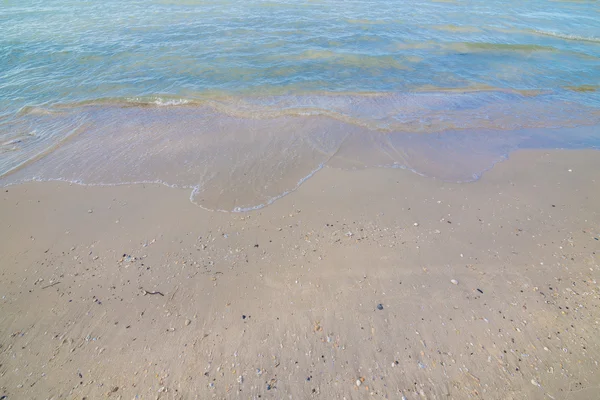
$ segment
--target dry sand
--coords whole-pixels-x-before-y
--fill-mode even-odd
[[[240,214],[208,212],[189,202],[189,192],[157,186],[86,187],[55,182],[24,184],[2,188],[0,214],[0,399],[308,399],[600,399],[600,292],[599,288],[600,212],[600,156],[596,151],[519,151],[472,184],[444,183],[401,170],[370,169],[350,172],[327,167],[290,195],[262,210]]]

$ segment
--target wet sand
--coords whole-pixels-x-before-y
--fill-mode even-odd
[[[596,399],[600,390],[600,291],[599,287],[600,213],[600,158],[597,151],[520,151],[473,183],[445,183],[404,170],[370,169],[347,171],[326,166],[294,192],[263,209],[246,213],[209,212],[189,202],[189,191],[154,185],[90,187],[54,182],[34,182],[3,188],[0,201],[0,395],[10,399],[182,399],[229,398],[252,399],[314,398],[333,399]]]

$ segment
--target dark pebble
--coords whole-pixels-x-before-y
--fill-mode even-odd
[[[377,307],[378,310],[383,310],[383,305],[382,304],[378,304]]]
[[[483,291],[482,290],[478,288],[477,291],[481,293],[482,295],[483,293]]]

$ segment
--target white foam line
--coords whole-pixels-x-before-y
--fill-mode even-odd
[[[491,165],[478,172],[472,174],[472,179],[460,180],[453,180],[438,178],[418,171],[405,165],[397,164],[382,164],[374,165],[373,168],[396,169],[400,169],[407,170],[418,175],[423,177],[437,180],[442,182],[463,184],[461,183],[470,183],[478,181],[485,173],[489,171],[499,163],[503,162],[509,159],[509,153],[499,155],[499,160],[492,161]],[[519,149],[515,149],[510,151],[512,152]]]
[[[230,212],[243,212],[254,211],[265,207],[272,204],[276,201],[282,198],[295,191],[305,182],[313,176],[319,171],[325,167],[325,163],[321,163],[317,168],[312,171],[307,175],[299,180],[294,188],[286,191],[281,194],[270,199],[265,203],[256,206],[243,208],[237,207]]]
[[[235,213],[241,213],[259,210],[272,204],[276,201],[296,191],[303,184],[326,166],[326,162],[322,162],[306,176],[302,177],[292,189],[287,190],[280,194],[271,198],[265,203],[247,207],[237,207],[232,210],[212,209],[204,206],[195,201],[194,197],[201,192],[201,185],[179,185],[167,183],[161,180],[149,181],[141,181],[114,183],[86,183],[79,180],[71,180],[63,178],[55,178],[45,179],[38,177],[34,177],[3,185],[1,187],[7,187],[21,184],[29,182],[61,182],[83,186],[95,186],[104,187],[134,185],[160,185],[176,189],[192,189],[188,201],[206,211],[212,212]],[[420,172],[405,165],[396,164],[390,165],[375,165],[371,168],[402,169],[407,170],[420,176],[427,178],[438,179],[444,182],[461,183],[470,183],[479,180],[484,173],[492,169],[495,165],[508,159],[509,153],[503,155],[489,166],[478,173],[473,174],[473,179],[460,181],[439,179]]]
[[[2,187],[6,187],[18,185],[30,182],[62,182],[81,186],[104,187],[111,187],[131,185],[162,185],[170,188],[179,189],[192,189],[189,198],[190,202],[206,211],[214,212],[233,213],[240,213],[258,210],[267,206],[295,191],[305,182],[324,167],[326,163],[321,163],[317,168],[313,170],[307,175],[299,180],[295,187],[269,199],[266,203],[247,207],[237,207],[232,210],[212,209],[204,206],[195,201],[194,198],[200,191],[200,185],[179,185],[167,183],[161,180],[149,181],[140,181],[113,183],[86,183],[80,180],[74,180],[63,178],[49,178],[45,179],[38,177],[34,177],[2,185]]]

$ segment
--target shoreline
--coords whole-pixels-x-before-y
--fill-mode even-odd
[[[81,186],[86,187],[107,187],[156,185],[172,189],[183,190],[190,190],[189,199],[191,203],[205,211],[211,212],[234,213],[246,213],[260,210],[287,196],[288,196],[299,190],[302,185],[320,171],[327,168],[339,169],[349,171],[357,170],[358,169],[348,169],[327,165],[330,159],[316,168],[307,175],[301,178],[294,187],[268,200],[265,204],[261,204],[244,208],[236,208],[232,210],[217,209],[213,209],[205,207],[194,200],[194,196],[199,193],[199,186],[188,186],[190,185],[179,186],[160,181],[148,181],[113,183],[88,183],[77,181],[73,181],[62,179],[54,179],[44,180],[33,178],[29,180],[13,182],[0,187],[5,188],[36,183],[56,183]],[[429,176],[418,171],[402,165],[393,166],[385,165],[364,166],[358,170],[402,170],[407,171],[425,179],[431,179],[442,184],[463,184],[474,183],[481,179],[483,175],[489,172],[499,164],[505,162],[510,159],[511,155],[522,151],[542,152],[567,151],[577,151],[598,152],[600,149],[593,148],[571,149],[542,149],[534,148],[532,149],[518,149],[512,150],[506,154],[500,155],[490,166],[475,174],[471,180],[451,181],[440,179],[434,176]]]
[[[211,398],[390,398],[593,399],[597,391],[600,344],[598,338],[600,211],[600,159],[596,150],[519,150],[471,184],[442,182],[403,170],[379,169],[347,170],[325,168],[287,196],[263,209],[244,213],[207,212],[188,201],[187,190],[148,185],[97,187],[54,182],[35,182],[2,188],[0,261],[4,266],[0,283],[0,396],[37,399],[68,397],[164,399]]]
[[[386,133],[371,131],[322,116],[252,119],[218,116],[177,107],[162,109],[127,109],[101,110],[86,121],[82,131],[37,159],[0,179],[3,186],[34,180],[75,182],[90,185],[110,185],[159,182],[169,186],[192,188],[192,201],[209,210],[239,211],[259,208],[293,191],[324,166],[352,170],[374,167],[409,170],[417,174],[449,182],[462,182],[474,180],[515,151],[528,148],[598,149],[600,142],[595,126],[553,129],[485,130],[449,130],[434,134],[407,133],[403,132]]]
[[[600,121],[600,115],[593,103],[561,100],[560,92],[532,95],[484,86],[456,91],[434,88],[426,92],[336,93],[318,92],[302,94],[217,97],[211,100],[211,94],[198,94],[199,100],[151,96],[127,105],[125,99],[111,98],[42,106],[25,106],[2,117],[3,132],[0,136],[0,149],[5,156],[0,162],[0,179],[11,180],[13,175],[22,176],[24,168],[33,171],[25,177],[36,176],[36,165],[49,159],[56,161],[51,175],[43,178],[77,181],[113,183],[108,176],[78,176],[79,171],[101,169],[108,161],[116,167],[125,167],[122,163],[132,161],[139,170],[152,168],[152,159],[168,154],[161,162],[166,165],[179,159],[192,160],[186,167],[197,169],[191,178],[186,176],[184,182],[188,187],[199,183],[193,180],[205,172],[198,171],[203,161],[215,162],[208,153],[198,158],[210,145],[211,151],[238,160],[243,159],[236,146],[250,138],[258,145],[248,153],[260,157],[264,148],[273,145],[272,159],[285,150],[294,152],[293,145],[302,141],[298,159],[311,158],[309,173],[326,159],[318,156],[335,154],[335,147],[349,137],[361,147],[350,150],[350,163],[363,164],[368,167],[399,163],[426,175],[432,175],[448,180],[464,180],[488,167],[491,163],[467,165],[447,177],[443,172],[444,168],[413,168],[402,156],[403,151],[414,153],[414,158],[429,157],[428,150],[441,152],[440,146],[450,149],[468,147],[465,138],[474,138],[473,149],[453,157],[443,155],[446,164],[478,152],[490,152],[492,161],[501,153],[518,148],[525,142],[538,148],[600,148],[597,132]],[[129,177],[128,182],[163,180],[171,184],[181,184],[156,174]],[[77,161],[75,171],[62,164],[55,157],[70,157]],[[169,140],[174,148],[164,149],[159,144]],[[113,176],[125,176],[127,171],[114,171]],[[71,149],[71,155],[56,156],[65,152],[65,148]],[[85,150],[86,157],[77,158]],[[209,168],[224,168],[213,164]]]

